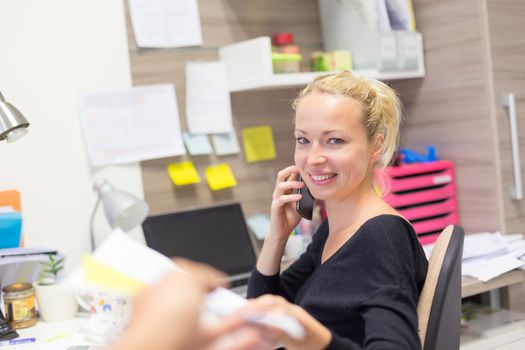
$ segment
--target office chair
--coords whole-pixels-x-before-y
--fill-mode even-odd
[[[460,226],[449,225],[442,231],[433,248],[429,261],[428,273],[418,302],[419,334],[423,350],[454,350],[459,349],[460,339],[461,297],[461,269],[464,238],[464,231]]]

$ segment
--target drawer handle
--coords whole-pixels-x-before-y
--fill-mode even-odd
[[[515,185],[512,187],[510,192],[511,198],[518,200],[523,200],[523,195],[521,173],[521,162],[519,150],[519,142],[518,133],[517,116],[515,99],[515,95],[512,93],[508,93],[503,95],[502,100],[502,105],[508,109],[509,121],[510,121],[511,141],[513,160],[514,173],[514,177]]]

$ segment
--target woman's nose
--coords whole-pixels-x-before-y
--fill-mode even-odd
[[[308,163],[313,165],[320,164],[326,161],[326,158],[323,151],[322,147],[314,145],[311,149],[308,155],[307,160]]]

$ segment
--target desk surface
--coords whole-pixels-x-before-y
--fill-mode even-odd
[[[44,342],[41,349],[60,349],[63,342],[67,345],[63,348],[69,347],[69,342],[72,342],[76,345],[84,344],[85,345],[94,345],[94,343],[87,341],[81,332],[83,326],[87,325],[88,319],[88,314],[78,314],[76,318],[68,320],[55,322],[46,322],[39,320],[35,326],[17,330],[17,332],[21,338],[35,338],[38,343]],[[56,339],[58,343],[50,342],[49,341]]]
[[[472,278],[462,277],[462,298],[490,291],[496,289],[504,287],[517,283],[524,282],[525,280],[525,270],[513,270],[509,272],[494,278],[487,282],[481,282]]]

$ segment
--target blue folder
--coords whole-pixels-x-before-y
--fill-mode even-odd
[[[8,213],[0,213],[0,248],[12,248],[20,246],[21,236],[22,218],[21,213],[17,212],[10,212]]]

